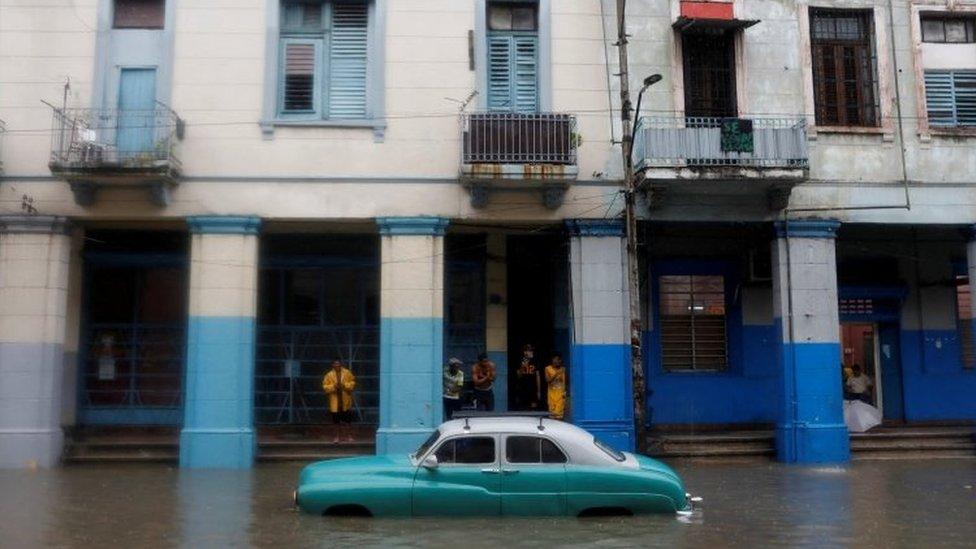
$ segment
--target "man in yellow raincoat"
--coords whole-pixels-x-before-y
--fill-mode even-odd
[[[557,353],[552,356],[551,364],[545,368],[545,377],[548,385],[547,398],[550,415],[553,419],[563,419],[565,412],[566,390],[566,369],[560,354]]]
[[[341,361],[332,361],[331,368],[324,377],[322,385],[324,390],[328,396],[329,408],[333,421],[336,426],[336,433],[332,443],[338,443],[343,434],[346,441],[353,442],[349,425],[353,422],[353,398],[352,393],[356,386],[356,379],[350,370],[343,365]]]

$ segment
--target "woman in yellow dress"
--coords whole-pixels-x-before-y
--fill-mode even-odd
[[[566,370],[560,354],[557,353],[552,356],[551,364],[545,368],[545,376],[548,386],[547,399],[550,416],[554,419],[563,419],[565,412],[566,388]]]
[[[345,435],[345,441],[353,442],[350,426],[353,420],[353,392],[356,386],[356,378],[349,369],[345,367],[341,361],[336,360],[332,362],[330,369],[323,378],[323,388],[328,397],[329,408],[336,430],[333,443],[339,443],[341,435]]]

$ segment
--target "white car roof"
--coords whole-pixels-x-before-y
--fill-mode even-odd
[[[545,418],[508,415],[500,415],[448,420],[439,427],[440,439],[457,436],[521,434],[546,437],[553,441],[566,453],[570,463],[585,465],[603,465],[620,466],[633,468],[638,466],[633,455],[625,453],[625,462],[620,462],[594,444],[594,435],[579,427],[566,422]]]

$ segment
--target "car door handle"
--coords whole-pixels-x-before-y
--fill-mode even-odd
[[[482,471],[480,472],[487,474],[500,474],[501,472],[499,469],[495,468],[485,468],[480,470]]]
[[[508,475],[516,474],[520,472],[520,470],[516,469],[504,469],[503,468],[502,473]]]

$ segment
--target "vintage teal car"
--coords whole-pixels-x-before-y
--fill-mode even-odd
[[[441,425],[413,454],[370,456],[312,463],[302,470],[294,496],[296,505],[305,512],[319,515],[404,516],[468,516],[483,515],[537,516],[666,513],[690,513],[692,500],[678,475],[669,467],[653,459],[611,449],[582,428],[564,422],[536,417],[487,416],[451,420]]]

